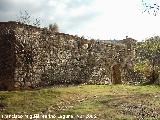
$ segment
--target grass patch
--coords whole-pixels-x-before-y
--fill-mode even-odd
[[[118,85],[82,85],[78,86],[74,86],[57,88],[47,88],[39,90],[27,91],[29,90],[21,91],[11,91],[13,92],[5,91],[0,91],[0,98],[2,98],[0,102],[1,110],[0,114],[23,114],[32,114],[36,113],[47,114],[51,113],[52,114],[63,114],[67,115],[68,114],[76,116],[77,115],[83,115],[84,119],[89,114],[98,117],[96,118],[101,120],[106,119],[122,119],[126,120],[135,119],[154,119],[154,117],[158,119],[160,118],[160,107],[159,109],[160,103],[160,86],[140,86]]]

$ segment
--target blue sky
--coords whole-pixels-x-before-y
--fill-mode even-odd
[[[160,35],[160,17],[159,13],[155,16],[146,12],[142,13],[144,9],[141,0],[0,0],[0,21],[4,21],[17,20],[19,16],[19,11],[27,10],[31,14],[32,18],[30,19],[40,18],[42,26],[46,26],[51,23],[55,23],[59,24],[60,32],[63,32],[75,35],[84,36],[87,38],[92,39],[90,38],[106,40],[111,39],[122,39],[128,36],[140,40],[144,39],[148,37],[156,35]],[[159,4],[160,0],[143,0],[151,5],[155,3]]]

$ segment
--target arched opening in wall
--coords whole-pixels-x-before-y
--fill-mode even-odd
[[[122,83],[121,78],[121,64],[120,63],[116,63],[112,65],[111,68],[111,80],[112,84],[121,84]]]

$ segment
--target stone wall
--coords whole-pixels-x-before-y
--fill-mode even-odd
[[[15,50],[14,44],[13,44],[15,41],[14,31],[11,30],[11,26],[9,24],[8,27],[5,27],[5,24],[1,23],[3,24],[0,24],[0,28],[4,28],[2,29],[0,29],[0,89],[7,89],[9,90],[13,88],[14,84],[14,77],[15,65],[16,61],[14,52]]]
[[[0,24],[1,30],[5,29],[11,32],[9,33],[5,32],[1,33],[0,41],[1,49],[5,46],[3,42],[6,42],[7,37],[9,34],[10,43],[11,41],[10,47],[8,46],[3,49],[4,52],[0,52],[0,55],[4,54],[5,58],[11,63],[5,63],[8,65],[12,65],[10,71],[0,71],[0,75],[4,72],[13,79],[14,87],[19,88],[23,88],[43,86],[49,85],[60,84],[77,84],[89,82],[96,84],[97,83],[106,81],[111,79],[111,69],[113,64],[118,63],[124,63],[126,56],[127,58],[128,48],[126,44],[121,42],[114,43],[110,43],[93,40],[88,40],[81,37],[66,34],[62,33],[56,33],[48,30],[44,28],[39,28],[14,22],[9,22],[2,25],[2,23]],[[0,59],[0,63],[4,65],[3,60],[5,60],[3,56]],[[10,78],[4,78],[0,77],[0,82]]]

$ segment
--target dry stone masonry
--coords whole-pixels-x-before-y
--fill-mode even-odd
[[[45,28],[40,28],[33,26],[28,25],[15,22],[1,22],[0,25],[0,89],[10,90],[19,89],[24,89],[33,88],[51,85],[64,84],[66,85],[71,84],[79,84],[83,83],[94,84],[102,83],[112,81],[113,84],[121,83],[122,69],[124,65],[134,57],[134,49],[133,45],[136,41],[134,39],[128,38],[114,42],[110,41],[90,40],[85,39],[85,38],[62,33],[50,31]]]

